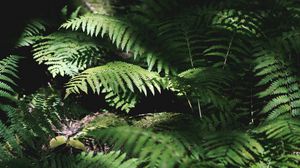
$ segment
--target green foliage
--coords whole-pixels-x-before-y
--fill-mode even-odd
[[[117,108],[115,109],[120,109],[123,111],[129,112],[131,109],[135,107],[138,102],[138,96],[133,93],[123,92],[125,93],[117,93],[117,94],[112,91],[114,90],[111,90],[107,92],[104,90],[101,92],[106,93],[105,99],[107,103],[111,106]]]
[[[21,57],[15,56],[10,56],[6,58],[1,60],[0,61],[0,99],[1,101],[0,106],[0,110],[1,112],[5,112],[9,117],[14,117],[16,112],[16,110],[12,103],[16,101],[16,93],[14,87],[16,86],[15,79],[19,77],[16,75],[18,66],[17,63],[20,58]],[[16,156],[21,156],[21,149],[18,143],[17,137],[14,135],[13,130],[13,126],[12,128],[6,125],[0,120],[0,161],[2,161],[10,158],[14,156],[12,154],[18,155]],[[11,119],[11,123],[15,120]]]
[[[131,50],[135,51],[135,53],[139,53],[139,50],[142,50],[141,46],[142,42],[138,37],[139,36],[134,36],[134,31],[130,29],[130,25],[124,21],[120,20],[116,18],[104,15],[102,15],[88,14],[75,19],[73,19],[63,24],[62,27],[67,29],[70,28],[73,30],[77,30],[80,29],[84,32],[91,36],[96,36],[100,35],[103,37],[107,32],[109,36],[113,43],[116,43],[116,46],[120,47],[126,51],[127,52]],[[131,39],[129,42],[129,38],[133,38],[133,42],[135,41],[135,43],[131,43]]]
[[[19,102],[19,108],[18,110],[21,121],[24,126],[31,133],[26,133],[34,137],[38,136],[40,138],[44,138],[45,141],[49,137],[54,135],[52,128],[54,126],[59,126],[61,118],[63,115],[61,104],[61,100],[59,96],[53,90],[49,89],[42,89],[31,95],[24,97],[22,101]]]
[[[36,41],[40,39],[42,35],[46,30],[46,28],[43,22],[42,21],[34,20],[30,22],[29,22],[25,28],[24,29],[23,33],[19,39],[16,46],[17,48],[20,47],[27,47],[33,45]]]
[[[262,18],[259,14],[259,13],[240,11],[240,10],[229,9],[231,10],[227,10],[221,11],[213,18],[213,24],[217,27],[223,28],[227,30],[231,31],[234,33],[239,33],[251,36],[257,36],[257,37],[261,36],[261,22]]]
[[[163,57],[168,58],[172,64],[170,65],[177,65],[179,69],[181,63],[187,67],[192,67],[196,66],[198,60],[201,55],[199,51],[203,50],[203,46],[204,40],[203,35],[201,35],[203,32],[200,25],[194,24],[195,18],[189,15],[187,16],[177,17],[165,20],[159,23],[157,27],[157,38],[162,41],[162,46],[160,50],[163,50]],[[177,56],[174,58],[168,56],[169,54]]]
[[[258,156],[262,154],[263,154],[264,150],[263,148],[258,141],[246,134],[241,132],[221,132],[214,134],[204,137],[205,142],[203,145],[205,153],[205,157],[206,157],[210,159],[216,160],[226,165],[234,165],[238,166],[239,165],[244,166],[250,161],[255,161],[255,155]]]
[[[44,64],[48,66],[48,69],[52,75],[54,77],[58,75],[65,76],[63,75],[73,76],[90,66],[96,63],[100,55],[101,55],[99,50],[100,46],[93,40],[79,33],[63,32],[59,32],[61,33],[56,33],[40,38],[37,43],[33,46],[34,58],[39,64]]]
[[[127,160],[126,158],[126,154],[122,154],[118,151],[113,151],[111,152],[106,154],[102,153],[97,153],[95,156],[92,152],[86,153],[84,152],[80,154],[74,156],[70,156],[61,154],[53,155],[46,159],[48,160],[43,160],[37,167],[39,166],[45,168],[51,167],[60,168],[70,167],[71,168],[94,168],[98,167],[109,168],[136,168],[139,164],[137,160],[135,159],[131,159]]]
[[[122,154],[118,151],[114,152],[112,152],[105,154],[99,153],[95,156],[94,157],[92,153],[85,154],[83,153],[76,159],[81,160],[79,164],[78,163],[78,167],[83,167],[81,168],[88,167],[94,167],[121,168],[134,168],[138,166],[139,162],[135,159],[126,160],[126,154]]]
[[[299,115],[300,102],[299,98],[299,84],[297,78],[293,73],[293,71],[289,68],[289,64],[283,59],[279,56],[274,53],[275,52],[262,50],[256,53],[257,58],[255,62],[258,63],[254,69],[257,77],[263,77],[257,85],[258,86],[266,86],[266,89],[258,93],[259,98],[272,97],[262,110],[262,113],[268,113],[268,119],[273,119],[279,116],[285,116],[289,115],[291,116],[295,116]]]
[[[187,119],[182,123],[186,123],[188,128],[184,128],[178,125],[178,121],[182,122],[184,116],[177,114],[172,115],[167,115],[169,118],[161,121],[154,121],[154,123],[150,126],[166,133],[157,133],[143,129],[128,126],[102,129],[97,129],[87,133],[86,137],[93,137],[111,145],[116,149],[120,148],[132,155],[144,161],[146,165],[145,167],[173,167],[176,165],[187,165],[192,164],[196,159],[205,166],[204,161],[212,161],[208,164],[222,166],[230,165],[241,166],[245,166],[256,160],[256,157],[260,156],[264,153],[264,149],[259,142],[248,134],[240,131],[216,131],[218,124],[212,126],[212,119],[206,126],[206,122]],[[152,121],[148,119],[139,121],[139,123],[148,123]],[[195,128],[188,134],[185,129]],[[167,132],[166,129],[172,129]],[[142,124],[134,124],[138,126]]]
[[[65,6],[61,11],[62,16],[56,21],[33,21],[28,24],[12,52],[17,53],[30,49],[33,53],[25,56],[28,62],[31,56],[39,64],[46,65],[51,75],[47,73],[44,83],[48,83],[50,88],[41,87],[32,94],[20,96],[15,92],[18,81],[17,64],[19,57],[11,56],[0,61],[0,109],[1,113],[0,130],[0,161],[2,167],[101,167],[132,168],[136,167],[179,168],[220,167],[281,168],[300,167],[299,146],[300,127],[299,116],[300,103],[299,80],[299,29],[300,3],[292,0],[261,1],[231,0],[222,1],[174,0],[163,0],[123,1],[115,0],[110,2],[102,1],[107,11],[82,14],[79,6],[73,13],[70,6]],[[91,11],[100,4],[88,0],[83,2]],[[91,101],[100,102],[99,100],[107,101],[96,105]],[[102,108],[107,105],[111,106],[107,110]],[[97,93],[97,100],[91,99]],[[176,112],[162,112],[171,109]],[[71,19],[63,24],[65,18]],[[167,108],[165,102],[171,103]],[[65,99],[60,98],[65,94]]]
[[[162,59],[158,59],[157,53],[153,52],[149,47],[148,40],[143,36],[147,35],[144,33],[145,29],[140,30],[140,28],[133,24],[131,24],[125,20],[115,17],[103,15],[95,14],[87,14],[75,19],[70,20],[62,25],[63,28],[75,30],[81,29],[82,31],[87,33],[88,35],[95,36],[101,35],[103,37],[107,34],[109,38],[119,49],[123,50],[127,53],[132,52],[135,58],[138,56],[142,56],[146,57],[147,62],[149,66],[150,71],[156,63],[157,65],[157,69],[159,73],[163,68],[167,74],[169,72],[169,68],[167,64]]]
[[[225,71],[221,69],[215,68],[195,68],[193,69],[189,69],[179,74],[178,77],[171,80],[170,85],[171,90],[177,91],[179,95],[185,96],[192,100],[200,100],[203,104],[207,104],[212,103],[220,109],[225,110],[229,110],[230,108],[228,100],[221,95],[223,88],[229,86],[230,81],[233,78]]]
[[[75,93],[79,94],[81,90],[87,94],[89,87],[93,92],[98,94],[103,93],[107,93],[106,98],[109,103],[117,108],[121,107],[122,110],[129,111],[135,105],[136,101],[132,94],[137,92],[137,91],[146,95],[150,92],[154,95],[156,91],[161,92],[162,82],[160,76],[156,73],[148,71],[136,65],[118,61],[114,61],[116,62],[111,62],[105,65],[87,69],[78,75],[72,78],[66,85],[66,98],[70,93]]]
[[[160,83],[160,78],[158,74],[153,72],[150,72],[136,65],[131,64],[123,62],[115,61],[117,62],[112,62],[105,65],[89,69],[76,76],[69,81],[66,86],[67,88],[66,93],[68,95],[72,93],[80,93],[80,91],[87,93],[88,91],[88,86],[91,88],[93,93],[101,93],[102,88],[108,90],[112,89],[116,93],[129,91],[134,92],[137,90],[142,93],[146,95],[150,91],[154,95],[156,90],[160,92],[161,88]],[[149,89],[149,91],[146,90]]]
[[[175,166],[178,161],[183,157],[185,152],[182,144],[174,139],[169,138],[171,137],[160,135],[162,134],[157,134],[137,128],[129,127],[123,127],[109,128],[102,130],[97,130],[91,131],[88,135],[93,137],[97,139],[100,139],[105,142],[105,141],[115,145],[113,147],[118,148],[123,147],[125,151],[129,152],[135,156],[138,156],[141,161],[147,162],[145,167],[171,167]]]
[[[16,93],[12,87],[17,85],[16,84],[14,81],[17,77],[18,78],[16,74],[17,72],[16,68],[18,67],[17,64],[17,62],[19,58],[18,56],[11,56],[9,57],[4,59],[0,61],[0,98],[11,100],[15,100],[14,94]]]
[[[287,118],[283,119],[279,119],[266,123],[259,128],[258,131],[260,133],[264,133],[267,139],[273,140],[277,141],[275,140],[285,141],[287,145],[295,145],[295,147],[300,143],[299,138],[298,139],[300,133],[299,130],[300,125],[299,124],[299,119],[290,118]]]

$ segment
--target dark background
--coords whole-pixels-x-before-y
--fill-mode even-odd
[[[1,30],[0,31],[0,58],[3,58],[12,53],[12,50],[14,46],[16,41],[22,32],[27,21],[34,18],[54,18],[58,15],[60,10],[64,5],[68,3],[68,0],[10,0],[6,1],[2,1],[0,11]]]

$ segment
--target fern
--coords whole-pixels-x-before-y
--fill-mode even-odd
[[[78,163],[76,167],[81,168],[95,167],[120,168],[135,168],[137,167],[139,163],[137,160],[138,159],[132,159],[126,160],[126,154],[121,154],[120,151],[115,151],[117,152],[112,151],[112,152],[106,154],[100,153],[94,156],[92,155],[94,154],[90,153],[85,154],[83,153],[77,157],[77,160],[79,160],[79,165]]]
[[[16,96],[15,98],[16,93],[14,89],[12,88],[17,85],[14,81],[14,80],[19,77],[16,75],[18,66],[17,63],[20,58],[21,57],[15,56],[10,56],[6,58],[1,60],[0,61],[0,98],[1,102],[0,106],[0,110],[6,112],[9,117],[14,116],[15,114],[15,108],[11,102],[15,102],[16,100]],[[12,153],[18,156],[22,155],[20,146],[18,143],[17,139],[14,134],[13,130],[8,126],[3,124],[1,120],[0,122],[0,139],[4,138],[5,143],[2,143],[2,139],[0,142],[0,161],[5,160],[11,157],[13,157]]]
[[[223,28],[227,30],[231,31],[235,33],[239,33],[250,36],[255,36],[259,37],[262,35],[261,26],[262,18],[259,14],[259,13],[250,12],[246,12],[232,9],[220,11],[214,18],[212,24],[217,27]]]
[[[250,55],[249,48],[249,47],[244,39],[234,34],[228,33],[223,31],[219,31],[213,30],[214,31],[208,32],[209,36],[205,41],[207,47],[204,49],[202,53],[206,60],[214,67],[222,67],[223,69],[228,66],[231,69],[240,68],[244,68],[240,64]]]
[[[16,45],[17,48],[22,47],[27,47],[32,45],[41,38],[42,34],[46,31],[46,28],[43,22],[42,21],[34,20],[28,23],[24,29],[23,33],[19,39]]]
[[[266,98],[271,96],[271,97],[267,104],[262,108],[262,113],[268,113],[268,119],[273,119],[279,116],[284,116],[289,115],[294,116],[299,115],[300,101],[299,92],[299,88],[297,78],[294,76],[292,71],[288,68],[288,64],[282,59],[273,52],[263,50],[259,50],[255,55],[257,56],[256,63],[257,64],[254,70],[257,76],[262,78],[258,84],[258,86],[266,86],[268,87],[257,95],[261,98]]]
[[[284,119],[278,119],[264,124],[259,128],[258,129],[258,133],[263,133],[265,134],[267,139],[278,140],[286,142],[287,145],[295,145],[300,143],[299,138],[298,139],[300,132],[299,126],[300,127],[298,119],[288,118]]]
[[[58,154],[50,156],[47,160],[44,160],[36,166],[46,168],[50,167],[57,168],[63,168],[67,167],[74,168],[87,168],[89,167],[94,168],[98,167],[109,168],[133,168],[137,167],[138,163],[137,159],[132,159],[126,160],[126,154],[121,154],[120,151],[113,151],[111,152],[106,154],[102,153],[93,154],[92,152],[86,153],[84,152],[80,154],[74,156],[72,155],[66,155]]]
[[[16,74],[17,70],[17,62],[19,59],[19,57],[17,56],[11,56],[9,57],[4,59],[0,61],[0,98],[3,98],[11,100],[15,100],[14,94],[14,90],[12,87],[12,86],[16,86],[16,83],[14,82],[14,78],[18,78]]]
[[[136,89],[146,95],[148,94],[147,88],[152,92],[150,93],[155,94],[155,90],[161,91],[161,87],[159,81],[159,75],[153,72],[150,72],[138,66],[123,62],[115,61],[102,66],[94,67],[96,68],[91,68],[85,71],[71,79],[66,85],[67,89],[66,91],[68,96],[71,93],[79,93],[80,90],[87,93],[88,87],[89,85],[93,92],[99,94],[102,87],[108,90],[112,89],[115,93],[122,92],[126,92],[127,89],[133,92]]]
[[[155,64],[157,64],[157,69],[159,73],[163,68],[167,74],[169,70],[168,64],[161,59],[158,59],[158,53],[151,51],[148,44],[146,39],[141,37],[146,34],[140,30],[124,20],[114,17],[104,15],[92,14],[87,14],[75,19],[70,20],[62,25],[61,27],[68,29],[76,30],[80,29],[85,32],[89,35],[94,36],[98,36],[99,34],[103,37],[107,34],[110,39],[119,49],[123,50],[128,53],[128,52],[132,52],[135,58],[138,56],[143,56],[146,58],[150,71]]]
[[[56,93],[49,89],[40,89],[40,90],[33,94],[28,96],[22,101],[20,101],[20,106],[19,108],[21,113],[23,113],[23,121],[27,128],[28,129],[32,132],[33,136],[37,136],[37,134],[40,138],[44,138],[47,139],[49,135],[54,135],[53,129],[52,131],[53,126],[59,127],[61,118],[63,116],[62,112],[63,113],[61,105],[62,101],[61,100]]]
[[[78,18],[69,21],[63,24],[62,27],[67,29],[71,28],[72,30],[76,30],[80,29],[84,32],[91,36],[98,36],[99,34],[103,37],[107,32],[109,36],[113,43],[115,42],[117,46],[119,46],[127,52],[128,52],[133,48],[140,49],[138,50],[133,53],[138,53],[142,49],[140,45],[141,45],[142,41],[136,41],[139,40],[137,37],[131,36],[133,32],[129,29],[128,31],[127,29],[132,27],[125,22],[116,18],[104,15],[87,14]],[[133,40],[128,41],[129,39],[130,38]]]
[[[131,92],[126,92],[119,94],[114,93],[113,90],[108,91],[104,90],[102,92],[106,94],[105,97],[106,102],[111,106],[116,108],[117,109],[121,109],[119,110],[125,111],[128,113],[131,109],[135,107],[138,102],[138,96]]]
[[[99,94],[102,92],[109,92],[106,98],[109,102],[113,101],[117,108],[121,105],[123,110],[124,109],[128,110],[132,105],[129,104],[135,104],[135,99],[128,97],[130,92],[134,93],[138,91],[147,95],[149,91],[154,95],[156,91],[161,92],[162,83],[158,73],[150,72],[136,65],[131,64],[123,62],[115,61],[116,62],[111,62],[105,65],[92,68],[88,69],[80,74],[72,78],[66,85],[66,96],[72,93],[79,93],[82,91],[88,94],[88,88],[91,88],[92,92]],[[110,96],[114,96],[116,100],[112,100]],[[117,95],[119,97],[115,97]]]
[[[294,118],[289,117],[287,118],[277,118],[272,121],[269,121],[264,123],[256,129],[254,131],[258,137],[264,141],[265,149],[267,149],[263,157],[260,159],[266,163],[264,164],[275,168],[284,167],[298,167],[299,163],[299,153],[298,155],[299,147],[299,118]],[[263,165],[263,163],[260,164]]]
[[[85,109],[72,100],[67,101],[63,101],[60,94],[52,88],[42,88],[32,94],[25,96],[19,100],[17,109],[18,115],[12,117],[19,119],[12,123],[16,125],[15,128],[21,127],[25,129],[15,129],[20,139],[24,144],[29,146],[33,148],[38,148],[46,142],[48,142],[50,137],[55,137],[56,134],[69,136],[82,127],[79,123],[74,122],[75,119],[81,118],[82,115],[87,113],[86,109]]]
[[[177,115],[160,124],[159,128],[163,128],[164,134],[168,134],[177,139],[183,144],[190,155],[187,163],[198,160],[198,163],[206,163],[207,161],[216,167],[245,166],[255,162],[257,158],[262,156],[264,149],[260,142],[253,136],[238,129],[243,126],[237,123],[236,124],[237,117],[231,114],[227,115],[222,113],[203,117],[201,120],[197,119],[193,116],[183,115]],[[183,162],[182,165],[187,164]]]
[[[8,129],[10,128],[8,127],[1,122],[0,123],[0,130],[1,132],[0,137],[6,142],[4,143],[0,143],[0,149],[1,153],[0,160],[1,161],[13,158],[14,156],[18,156],[18,157],[22,156],[21,148],[16,137],[15,136],[12,130]]]
[[[79,33],[74,33],[67,32],[63,33],[56,33],[40,38],[38,42],[33,46],[34,58],[39,64],[44,64],[48,66],[48,69],[52,75],[54,77],[58,75],[65,76],[63,75],[73,76],[80,72],[79,71],[83,70],[97,62],[97,57],[99,57],[101,52],[100,47],[96,42],[89,38]]]
[[[192,69],[189,69],[179,74],[177,78],[171,79],[170,86],[171,90],[177,91],[179,95],[185,96],[192,100],[197,105],[197,100],[203,103],[204,106],[210,103],[214,104],[217,107],[223,110],[229,110],[230,108],[229,103],[223,95],[219,94],[224,87],[229,86],[230,80],[234,79],[225,71],[217,68],[196,68]]]
[[[205,165],[205,161],[212,161],[206,164],[208,165],[223,166],[233,165],[238,166],[245,166],[255,162],[256,158],[264,153],[264,150],[260,143],[248,134],[238,131],[215,131],[219,125],[217,122],[214,127],[210,121],[207,126],[195,120],[182,120],[184,116],[176,115],[164,121],[158,123],[160,127],[154,123],[155,128],[162,128],[163,133],[156,133],[128,126],[102,129],[98,129],[88,132],[86,136],[101,140],[102,143],[107,143],[112,144],[115,149],[122,149],[128,152],[129,155],[137,156],[146,163],[147,167],[172,167],[176,165],[194,165],[193,162],[197,160],[199,164],[197,165]],[[186,127],[178,126],[183,123],[187,124]],[[195,127],[197,122],[202,126],[199,127]],[[192,131],[190,134],[186,131],[187,129]],[[173,128],[169,127],[172,122]],[[191,130],[191,128],[198,128],[195,130]],[[171,129],[170,131],[166,131],[166,129]],[[145,122],[152,122],[150,121],[142,121]],[[175,119],[173,121],[169,119]],[[178,120],[180,122],[174,122]]]
[[[276,42],[282,45],[282,47],[289,55],[296,54],[298,55],[299,53],[299,49],[298,49],[300,44],[298,42],[300,35],[298,30],[291,30],[293,31],[283,32],[281,36],[277,37],[279,38],[273,41]]]
[[[165,53],[163,57],[166,57],[176,65],[189,65],[185,67],[194,67],[197,65],[197,61],[201,58],[201,51],[203,50],[203,46],[204,38],[199,34],[202,34],[200,26],[194,24],[193,19],[186,19],[190,16],[174,18],[164,21],[158,25],[158,38],[163,41],[163,48]],[[172,58],[166,56],[170,54],[177,56]],[[181,66],[179,67],[183,67],[185,66]]]
[[[58,153],[58,154],[53,153],[48,156],[44,156],[41,160],[37,160],[28,158],[16,159],[6,162],[2,162],[2,165],[9,168],[23,166],[21,167],[42,168],[50,168],[48,167],[55,168],[94,168],[98,167],[109,168],[137,168],[139,164],[136,158],[128,159],[126,158],[126,154],[119,151],[112,151],[108,153],[99,153],[95,154],[91,152],[84,152],[75,155],[65,154]]]
[[[127,151],[135,156],[139,156],[139,159],[146,162],[147,166],[144,167],[171,167],[175,166],[178,162],[185,154],[184,148],[179,142],[174,139],[170,139],[170,137],[161,135],[159,134],[155,134],[151,132],[136,128],[128,127],[122,127],[110,128],[102,130],[95,130],[87,134],[88,135],[114,145],[115,148],[119,148],[123,147]]]
[[[2,167],[117,167],[123,168],[140,167],[174,168],[223,167],[279,168],[299,167],[300,126],[299,121],[300,98],[298,73],[299,61],[299,33],[300,3],[292,0],[260,1],[233,0],[223,1],[172,0],[114,1],[98,0],[109,8],[102,13],[86,14],[79,16],[83,11],[79,8],[74,12],[68,10],[75,6],[65,6],[61,12],[62,16],[53,22],[32,21],[27,25],[15,48],[10,50],[15,53],[31,50],[35,61],[46,66],[52,76],[50,89],[38,89],[35,93],[19,98],[16,93],[17,63],[19,57],[11,56],[0,61],[0,110],[6,113],[0,123],[0,162]],[[118,115],[93,111],[108,111],[94,106],[89,100],[90,96],[79,96],[83,93],[103,96],[113,113],[120,110],[134,113]],[[151,93],[155,102],[159,101],[158,106],[153,105],[152,97],[148,103],[151,107],[137,107],[138,103]],[[85,5],[93,8],[97,0],[84,0]],[[65,86],[65,99],[60,98],[61,86]],[[62,24],[60,28],[69,30],[54,30],[69,16],[70,20]],[[167,109],[177,112],[158,112]],[[67,83],[63,83],[68,77],[72,78]],[[80,150],[89,151],[78,154]],[[167,100],[171,105],[163,104]],[[25,94],[33,91],[24,90]],[[196,109],[200,114],[195,114]]]
[[[289,155],[285,155],[279,158],[278,159],[277,163],[274,164],[274,168],[275,166],[282,167],[288,167],[295,168],[299,167],[300,159],[299,155],[291,154],[287,154]]]
[[[248,135],[244,133],[238,132],[219,132],[221,133],[217,133],[204,137],[205,142],[203,145],[206,154],[205,156],[211,159],[217,160],[222,163],[233,165],[245,165],[250,161],[255,161],[255,155],[258,156],[262,154],[263,154],[264,150],[260,144],[254,139]]]

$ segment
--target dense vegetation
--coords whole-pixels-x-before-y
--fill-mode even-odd
[[[77,8],[78,4],[65,4],[57,18],[35,18],[29,21],[22,34],[9,55],[0,61],[0,167],[88,168],[92,167],[123,168],[188,168],[211,167],[280,168],[300,168],[300,75],[297,69],[300,65],[300,3],[293,0],[256,0],[252,1],[240,0],[173,0],[107,1],[103,0],[96,2],[86,0],[83,6]],[[33,68],[34,73],[27,74],[29,67]]]

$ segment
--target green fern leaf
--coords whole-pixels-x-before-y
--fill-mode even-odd
[[[155,62],[157,65],[162,64],[166,74],[170,72],[169,68],[167,63],[158,57],[159,54],[148,49],[150,45],[146,43],[147,39],[142,38],[146,33],[142,32],[133,25],[120,18],[105,15],[93,14],[87,14],[77,18],[68,21],[61,26],[62,28],[76,30],[80,29],[84,32],[91,36],[96,36],[101,35],[101,37],[105,37],[103,36],[107,34],[111,41],[119,48],[123,50],[128,53],[128,52],[132,52],[135,58],[138,56],[146,57],[149,69],[151,71]],[[159,73],[161,70],[161,66],[157,67]]]
[[[278,117],[286,115],[295,116],[299,115],[300,101],[300,92],[299,83],[297,77],[293,73],[293,71],[289,68],[289,64],[285,62],[283,58],[276,56],[275,53],[270,51],[263,48],[259,48],[254,55],[258,58],[255,60],[256,66],[254,67],[254,71],[256,74],[256,76],[261,77],[261,79],[257,86],[263,86],[267,88],[257,94],[260,99],[271,97],[261,110],[261,112],[269,115],[267,119],[274,119]]]
[[[19,39],[16,45],[17,48],[22,47],[27,47],[32,45],[42,37],[42,35],[46,30],[46,28],[43,22],[41,21],[33,20],[28,23],[24,29],[23,33]]]
[[[66,85],[66,96],[72,93],[80,93],[82,91],[88,93],[88,87],[90,87],[94,93],[98,93],[99,94],[101,90],[105,89],[105,91],[112,90],[115,94],[129,91],[133,92],[136,90],[146,95],[150,91],[154,95],[156,91],[161,92],[161,85],[160,78],[158,74],[153,72],[150,72],[136,65],[131,64],[123,62],[111,62],[105,65],[92,68],[88,69],[80,74],[72,78]]]
[[[250,161],[254,161],[256,157],[252,154],[259,155],[263,154],[264,150],[262,146],[254,139],[248,135],[244,133],[238,132],[225,132],[223,133],[216,133],[209,135],[206,137],[204,137],[205,142],[203,146],[206,152],[206,157],[213,159],[219,160],[221,162],[226,162],[232,165],[245,165]]]
[[[34,58],[39,64],[44,64],[48,66],[48,69],[52,75],[54,77],[58,75],[64,76],[65,75],[72,76],[76,75],[80,71],[96,63],[100,50],[100,46],[94,41],[90,39],[90,38],[78,33],[64,32],[66,33],[56,33],[40,38],[38,42],[33,46]]]
[[[114,144],[114,148],[122,148],[135,156],[138,156],[142,161],[146,161],[147,165],[144,167],[157,167],[172,168],[175,164],[179,162],[185,154],[185,150],[181,143],[167,136],[153,133],[152,132],[132,127],[120,127],[103,129],[91,131],[88,135],[93,137],[97,139],[100,139],[111,144]]]

